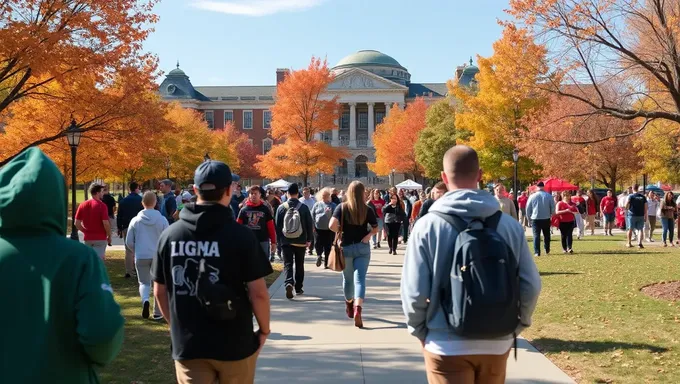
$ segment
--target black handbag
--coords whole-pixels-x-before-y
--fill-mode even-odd
[[[231,288],[223,284],[217,283],[213,283],[210,279],[210,274],[206,269],[205,259],[201,259],[200,262],[197,283],[196,297],[211,318],[219,321],[232,320],[236,318],[241,305],[241,300]]]

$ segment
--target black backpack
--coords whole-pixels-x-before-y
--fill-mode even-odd
[[[431,211],[450,223],[458,232],[454,245],[454,251],[450,273],[450,283],[443,293],[441,304],[446,314],[449,329],[456,334],[463,337],[481,339],[490,339],[512,334],[515,338],[515,357],[516,355],[516,329],[520,321],[519,276],[518,261],[509,246],[496,230],[502,216],[501,210],[484,220],[474,218],[469,224],[460,217]]]

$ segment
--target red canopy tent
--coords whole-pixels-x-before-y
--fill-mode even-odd
[[[564,180],[556,178],[550,178],[543,180],[544,186],[545,184],[544,190],[547,192],[559,192],[567,190],[574,191],[579,189],[578,187]],[[537,187],[534,185],[529,187],[530,191],[534,191]]]
[[[662,184],[661,187],[662,190],[665,191],[672,191],[672,187],[670,185],[666,184]]]

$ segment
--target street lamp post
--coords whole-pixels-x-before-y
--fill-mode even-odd
[[[391,185],[394,187],[396,183],[395,182],[395,174],[396,170],[394,169],[392,169],[391,172]]]
[[[518,193],[519,195],[518,186],[518,169],[519,151],[516,147],[512,153],[514,165],[513,189],[513,197],[515,206],[519,205],[518,204],[517,199],[518,201]]]
[[[169,156],[167,156],[165,161],[166,175],[166,179],[170,179],[170,174],[169,174],[171,167],[171,160]]]
[[[76,158],[77,148],[80,142],[82,134],[82,130],[77,126],[75,120],[72,120],[70,125],[66,131],[66,138],[71,150],[71,158],[72,162],[71,173],[71,187],[72,191],[71,202],[72,218],[71,239],[74,240],[79,241],[78,230],[75,224],[76,202]]]

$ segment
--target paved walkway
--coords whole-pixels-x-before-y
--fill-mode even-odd
[[[426,383],[423,360],[418,342],[407,332],[401,307],[399,288],[404,250],[402,245],[397,256],[388,255],[386,249],[373,252],[368,274],[367,297],[364,307],[364,329],[354,328],[352,319],[346,318],[341,288],[342,276],[338,273],[314,267],[314,258],[309,256],[306,261],[305,294],[291,301],[286,299],[282,276],[269,288],[272,299],[272,333],[258,360],[256,383],[321,383],[325,384],[382,383]],[[507,383],[574,383],[571,379],[523,339],[519,343],[517,362],[511,355],[508,361]]]

